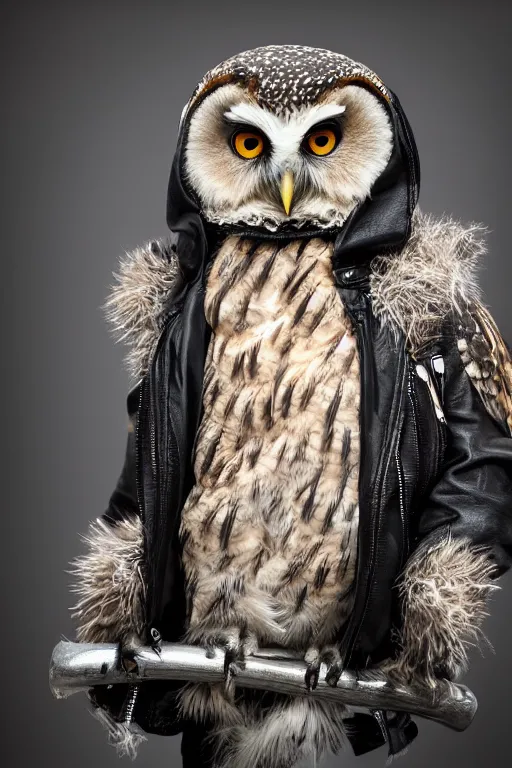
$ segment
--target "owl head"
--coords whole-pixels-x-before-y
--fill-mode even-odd
[[[209,72],[198,86],[185,112],[187,127],[184,148],[184,171],[186,182],[197,200],[204,218],[215,224],[256,226],[275,231],[284,225],[299,229],[310,226],[327,230],[340,227],[357,205],[370,196],[374,184],[388,164],[393,149],[393,131],[386,102],[388,94],[380,80],[364,66],[331,51],[298,46],[269,46],[239,54]]]

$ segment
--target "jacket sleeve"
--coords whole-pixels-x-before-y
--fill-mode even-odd
[[[73,614],[77,627],[76,635],[78,642],[126,642],[127,638],[140,637],[144,626],[144,613],[143,534],[137,499],[135,455],[135,438],[138,413],[139,385],[129,392],[127,400],[129,424],[124,465],[105,512],[90,524],[88,532],[84,537],[87,549],[83,555],[75,559],[72,572],[75,578],[73,589],[78,597]]]
[[[481,635],[481,625],[487,613],[488,598],[495,586],[495,579],[509,569],[512,563],[512,441],[505,422],[491,415],[465,369],[456,341],[452,339],[445,351],[445,378],[442,395],[447,441],[441,474],[420,512],[415,547],[400,578],[399,589],[402,602],[401,665],[408,678],[420,676],[432,685],[438,676],[454,678],[467,666],[467,646],[474,645]]]

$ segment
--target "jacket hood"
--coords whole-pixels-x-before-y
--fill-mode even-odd
[[[373,186],[371,195],[354,210],[342,227],[331,232],[336,238],[333,264],[335,268],[357,264],[378,254],[402,249],[410,235],[412,216],[418,199],[420,176],[419,159],[411,128],[398,99],[369,68],[340,54],[322,49],[303,46],[289,45],[262,47],[240,53],[228,59],[207,72],[195,89],[183,112],[169,181],[167,201],[167,223],[174,235],[181,271],[187,280],[193,279],[204,264],[211,247],[222,233],[219,228],[204,221],[198,199],[187,185],[184,175],[184,153],[191,117],[200,103],[217,88],[228,83],[241,83],[252,92],[259,103],[277,114],[313,102],[328,91],[345,84],[359,85],[375,94],[387,108],[392,127],[394,140],[392,153],[387,166]],[[271,233],[261,227],[240,227],[240,232],[253,237],[293,238],[326,234],[325,230],[309,229],[305,231],[285,225]]]

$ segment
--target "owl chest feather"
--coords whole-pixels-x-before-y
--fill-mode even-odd
[[[359,361],[352,329],[333,281],[331,264],[332,244],[319,239],[294,241],[283,245],[267,241],[263,243],[229,237],[218,252],[209,275],[205,297],[205,313],[213,331],[206,360],[203,399],[204,413],[197,437],[194,460],[196,482],[183,509],[181,531],[184,567],[187,581],[189,636],[196,640],[213,627],[246,626],[262,641],[301,647],[312,639],[327,643],[349,614],[355,566],[358,518],[359,428]]]

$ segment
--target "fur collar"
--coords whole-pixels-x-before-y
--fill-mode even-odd
[[[405,248],[399,253],[374,258],[371,264],[371,289],[374,312],[384,322],[405,334],[409,350],[414,354],[439,337],[443,323],[452,311],[461,312],[465,305],[478,299],[477,271],[480,260],[486,249],[483,240],[485,229],[477,224],[465,226],[448,217],[438,219],[417,211],[414,216],[411,235]],[[127,368],[134,379],[138,379],[146,372],[151,352],[163,328],[169,299],[182,278],[176,255],[168,241],[159,239],[122,256],[116,280],[105,305],[106,313],[118,341],[124,341],[129,349],[126,359]]]

